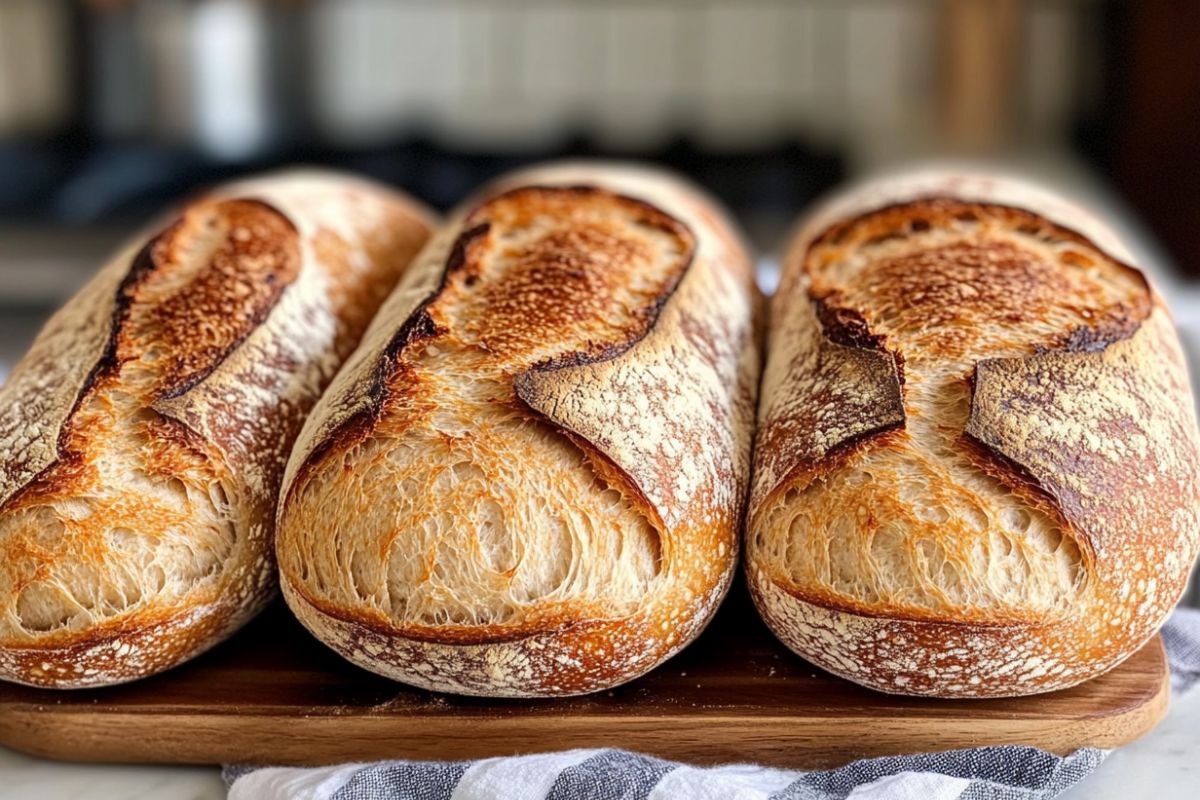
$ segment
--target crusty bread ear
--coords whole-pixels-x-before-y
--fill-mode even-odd
[[[925,175],[867,186],[804,226],[789,249],[782,287],[774,302],[749,515],[746,569],[763,617],[788,645],[822,667],[882,691],[943,696],[1020,695],[1066,687],[1100,674],[1137,650],[1159,627],[1182,590],[1200,541],[1197,432],[1186,368],[1166,310],[1140,273],[1097,244],[1114,238],[1092,218],[1039,191],[1002,180]]]
[[[278,555],[285,597],[307,627],[342,654],[367,668],[420,686],[472,694],[516,696],[577,694],[606,688],[642,674],[691,640],[707,621],[731,579],[746,481],[758,356],[753,321],[756,300],[749,261],[726,221],[695,190],[669,177],[635,169],[555,166],[517,175],[465,208],[428,247],[305,426],[288,467],[279,519]]]
[[[289,174],[238,183],[188,205],[174,222],[146,244],[120,254],[51,320],[0,392],[0,678],[50,687],[93,686],[140,678],[191,657],[235,630],[261,607],[273,589],[272,531],[275,500],[287,453],[305,414],[427,235],[430,221],[425,211],[381,188],[334,175]]]

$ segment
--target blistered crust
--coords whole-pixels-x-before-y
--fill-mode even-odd
[[[274,591],[273,512],[286,454],[304,415],[357,340],[386,291],[427,236],[431,218],[422,208],[378,187],[334,174],[292,173],[234,183],[191,203],[149,243],[125,249],[47,325],[0,393],[0,677],[35,685],[67,688],[124,682],[163,670],[212,646],[253,616]]]
[[[1064,203],[1002,180],[930,176],[869,186],[817,213],[793,242],[776,310],[763,393],[747,561],[751,587],[764,618],[787,645],[822,667],[882,691],[940,696],[1011,696],[1060,689],[1100,674],[1136,651],[1159,627],[1182,591],[1198,547],[1197,433],[1186,369],[1169,316],[1140,273],[1120,260],[1126,252],[1097,222]],[[897,358],[905,419],[889,431],[854,440],[849,452],[783,444],[764,438],[780,408],[819,409],[804,381],[818,382],[820,371],[806,370],[799,384],[783,380],[798,361],[829,345],[817,314],[794,314],[805,298],[848,305],[863,322],[852,326],[858,345],[887,347]]]
[[[463,211],[435,239],[382,311],[363,345],[310,418],[289,466],[280,518],[280,563],[285,594],[298,616],[317,636],[359,665],[416,685],[471,694],[510,696],[580,694],[630,680],[676,651],[700,632],[729,584],[749,464],[750,431],[758,362],[753,312],[756,302],[745,252],[727,224],[683,184],[638,170],[555,167],[508,178]],[[587,574],[604,572],[603,556],[578,553],[560,589],[513,604],[511,589],[555,527],[510,530],[525,559],[476,550],[494,523],[478,516],[485,505],[506,520],[544,493],[551,514],[561,482],[577,480],[570,513],[587,514],[597,499],[618,492],[621,544],[614,553],[613,589],[590,585]],[[435,553],[410,585],[366,570],[326,586],[321,572],[301,565],[335,559],[352,563],[363,542],[387,540],[365,519],[346,526],[308,513],[346,493],[371,506],[390,505],[378,524],[397,527],[387,560],[390,576],[408,557],[396,549],[429,548]],[[415,502],[372,493],[367,469],[387,476],[383,486],[449,482],[440,499]],[[635,579],[627,560],[637,541],[653,555],[650,571]],[[567,522],[564,533],[590,554],[600,533]],[[427,462],[448,468],[408,464],[407,449],[422,441]],[[468,595],[476,607],[457,609],[449,600]]]

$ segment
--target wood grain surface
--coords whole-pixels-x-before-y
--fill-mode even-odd
[[[452,760],[581,747],[617,746],[693,763],[752,761],[790,767],[832,767],[860,757],[1018,742],[1062,753],[1082,746],[1115,747],[1146,733],[1166,713],[1169,685],[1165,654],[1158,638],[1114,671],[1074,689],[1021,699],[945,701],[887,696],[864,689],[815,669],[782,647],[762,626],[739,584],[712,625],[693,646],[649,675],[608,693],[560,700],[503,701],[442,696],[393,683],[352,666],[308,636],[279,603],[232,640],[179,669],[145,681],[107,689],[60,692],[0,684],[0,743],[24,752],[59,759],[124,762],[317,764],[388,758]]]

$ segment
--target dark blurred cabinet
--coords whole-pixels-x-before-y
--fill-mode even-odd
[[[1108,68],[1114,107],[1107,116],[1110,128],[1112,177],[1188,275],[1200,275],[1200,12],[1200,5],[1193,0],[1138,0],[1114,8],[1112,57]]]

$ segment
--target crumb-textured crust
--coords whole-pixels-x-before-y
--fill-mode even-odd
[[[382,187],[333,173],[291,172],[231,183],[187,204],[172,221],[118,253],[90,283],[53,316],[0,391],[0,679],[53,688],[97,686],[134,680],[174,666],[220,641],[257,613],[274,591],[273,527],[276,497],[287,455],[304,418],[432,229],[432,216],[417,204]]]
[[[1166,309],[1113,234],[1085,212],[1037,189],[1001,179],[931,173],[880,181],[835,200],[802,225],[789,248],[781,289],[773,303],[748,525],[746,570],[754,599],[772,630],[797,653],[834,673],[885,692],[951,697],[1015,696],[1065,688],[1101,674],[1137,651],[1159,628],[1181,593],[1200,544],[1198,450],[1193,401],[1180,345]]]
[[[489,696],[562,696],[602,690],[641,675],[686,645],[705,625],[730,585],[746,491],[759,356],[751,262],[732,227],[708,199],[676,178],[637,168],[566,164],[538,168],[508,177],[462,208],[426,248],[307,422],[288,465],[279,516],[278,556],[284,596],[304,625],[336,651],[371,670],[428,689]],[[351,519],[354,507],[374,509]]]

